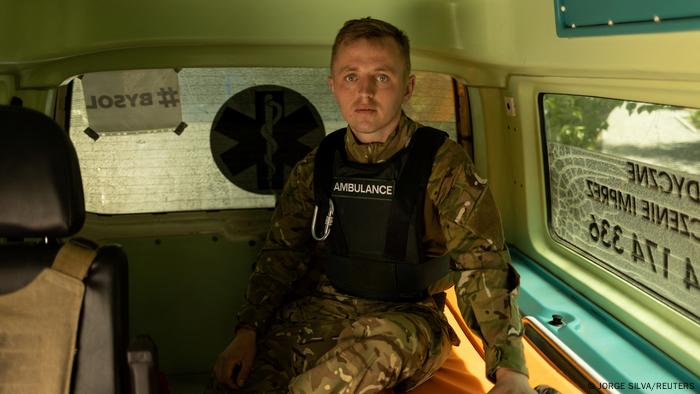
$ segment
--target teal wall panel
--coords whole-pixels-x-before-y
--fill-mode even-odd
[[[700,30],[700,1],[693,0],[554,0],[557,34],[561,37],[594,36],[624,34],[651,33],[687,30]]]
[[[521,283],[518,303],[523,314],[535,318],[593,368],[608,382],[618,382],[624,387],[620,392],[640,394],[665,391],[660,388],[664,383],[675,385],[673,389],[666,389],[666,392],[683,393],[697,393],[700,386],[700,377],[696,376],[603,310],[586,299],[516,249],[510,247],[513,263],[521,277]],[[565,324],[561,326],[554,326],[548,323],[554,314],[561,315]]]

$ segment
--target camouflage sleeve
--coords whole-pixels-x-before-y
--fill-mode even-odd
[[[483,340],[485,345],[487,378],[495,382],[496,368],[503,367],[527,374],[522,343],[522,323],[516,300],[519,277],[510,263],[510,257],[505,245],[499,213],[485,180],[478,176],[471,161],[465,151],[453,141],[448,141],[438,150],[429,184],[429,193],[438,211],[440,223],[445,237],[447,249],[452,258],[452,269],[460,271],[459,279],[455,285],[460,312],[467,323]]]
[[[248,284],[243,305],[238,314],[239,325],[251,326],[261,331],[265,330],[273,313],[281,306],[296,281],[307,272],[311,246],[310,225],[314,207],[313,196],[313,164],[316,150],[313,150],[294,167],[279,197],[272,217],[270,229]]]

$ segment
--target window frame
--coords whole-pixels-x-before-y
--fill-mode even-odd
[[[562,237],[555,231],[553,223],[552,195],[551,190],[551,169],[549,161],[549,149],[547,145],[546,117],[544,107],[544,99],[546,95],[575,96],[607,100],[630,101],[642,104],[661,105],[670,105],[657,102],[642,101],[618,98],[569,93],[556,93],[540,91],[537,96],[537,108],[539,121],[545,188],[547,223],[547,230],[551,238],[557,242],[584,256],[591,262],[598,265],[619,278],[631,284],[656,300],[670,307],[690,320],[700,323],[700,314],[695,314],[673,300],[657,292],[644,283],[630,276],[621,270],[617,269],[613,264],[609,263],[598,257],[585,248],[574,243]],[[622,156],[614,156],[619,159],[625,159],[634,160]],[[604,155],[613,156],[602,152],[593,152]]]

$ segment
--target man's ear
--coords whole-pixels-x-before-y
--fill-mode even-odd
[[[412,96],[414,89],[416,80],[415,75],[411,74],[409,76],[407,81],[405,94],[403,98],[404,103],[408,101]]]
[[[329,75],[327,78],[327,83],[329,88],[332,94],[333,93],[334,93],[334,83],[333,77]]]

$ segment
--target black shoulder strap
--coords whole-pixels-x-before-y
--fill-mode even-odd
[[[314,171],[313,182],[315,206],[311,226],[312,237],[317,240],[323,240],[329,235],[330,227],[334,219],[332,209],[331,192],[332,188],[334,163],[336,155],[344,153],[344,142],[346,130],[344,127],[326,136],[321,142],[317,150],[314,162]],[[342,250],[347,251],[347,247],[344,243],[344,238],[342,244],[337,245]],[[316,228],[323,229],[320,235],[317,232]],[[335,219],[336,223],[334,227],[339,230],[337,219]]]
[[[344,149],[344,143],[346,128],[342,128],[331,133],[322,140],[316,152],[314,163],[314,192],[315,204],[324,212],[328,209],[331,189],[332,189],[333,165],[335,153]]]
[[[436,153],[447,137],[446,133],[430,127],[422,127],[417,129],[411,139],[407,160],[397,182],[395,195],[396,197],[392,205],[386,237],[385,250],[385,256],[399,260],[405,259],[411,218],[418,214],[419,219],[423,208],[425,194],[433,163]],[[418,225],[416,229],[419,243],[422,239],[423,231],[422,225]],[[423,222],[418,219],[417,223]]]

